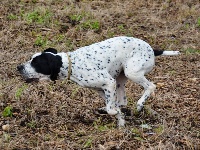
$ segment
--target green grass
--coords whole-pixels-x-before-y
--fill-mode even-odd
[[[184,50],[184,51],[186,55],[189,54],[196,54],[194,53],[199,54],[200,54],[200,49],[188,48]]]
[[[32,128],[36,128],[36,124],[37,125],[35,121],[31,120],[33,121],[31,121],[27,123],[27,127]]]
[[[10,20],[17,20],[18,18],[18,16],[11,13],[12,14],[10,14],[6,17]]]
[[[139,129],[135,128],[132,128],[131,131],[133,133],[134,137],[132,137],[136,140],[140,141],[144,141],[143,136],[142,138],[142,133]]]
[[[5,117],[12,117],[13,113],[12,111],[12,107],[10,106],[6,106],[8,107],[5,107],[2,113],[2,116]]]
[[[84,144],[83,148],[90,148],[92,145],[92,139],[89,138],[89,140],[88,138]]]
[[[5,142],[9,142],[11,139],[11,135],[5,132],[3,134],[3,139]]]
[[[24,84],[24,85],[17,89],[15,93],[15,98],[18,99],[20,98],[24,91],[27,87],[28,86]]]
[[[100,29],[100,22],[95,20],[89,20],[87,21],[86,21],[80,24],[79,28],[81,28],[87,30],[91,29],[92,30],[96,30],[96,31]]]
[[[73,99],[77,96],[76,95],[78,92],[80,88],[81,87],[76,87],[75,90],[74,88],[70,97]]]
[[[162,125],[158,126],[158,127],[153,129],[154,132],[159,135],[159,134],[163,133],[164,129],[164,127],[165,126]]]
[[[42,37],[40,34],[36,39],[34,45],[39,47],[43,47],[43,49],[46,45],[47,47],[48,41],[46,37]]]
[[[70,15],[71,22],[72,21],[76,21],[77,22],[81,21],[82,17],[83,19],[83,14],[73,14],[75,15]]]
[[[106,125],[102,125],[96,122],[94,122],[94,127],[101,132],[108,130],[109,130],[108,126]]]
[[[53,16],[51,12],[49,10],[45,9],[36,9],[32,11],[27,13],[23,13],[23,12],[22,10],[22,15],[25,21],[29,24],[35,23],[37,24],[46,25],[50,23],[52,19],[52,15]]]
[[[125,33],[126,31],[124,24],[120,24],[119,23],[118,28],[120,31],[120,32]]]
[[[197,20],[197,26],[200,27],[200,16]]]

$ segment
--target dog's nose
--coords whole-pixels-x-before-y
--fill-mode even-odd
[[[17,65],[17,70],[20,71],[21,71],[25,68],[24,67],[23,65],[19,65],[18,67]]]

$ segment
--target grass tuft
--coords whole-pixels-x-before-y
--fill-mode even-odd
[[[197,20],[197,24],[199,28],[200,26],[200,16]]]
[[[52,15],[52,14],[49,10],[45,9],[35,9],[34,11],[23,14],[22,15],[25,20],[28,24],[30,24],[34,23],[42,25],[46,25],[50,23],[52,18],[51,19]]]
[[[87,140],[84,144],[83,148],[91,148],[92,144],[92,139],[87,139]]]
[[[12,14],[10,14],[6,17],[10,20],[17,20],[18,18],[18,16],[11,13]]]
[[[192,48],[188,48],[184,50],[184,51],[186,55],[191,54],[200,54],[200,48],[199,50],[197,49]]]
[[[16,99],[20,99],[21,95],[22,97],[23,92],[27,87],[28,86],[24,84],[24,85],[17,89],[15,93],[15,97]]]
[[[34,45],[40,47],[45,48],[43,47],[47,46],[48,42],[48,39],[46,37],[42,37],[40,34],[36,39]]]
[[[8,106],[4,108],[2,115],[4,117],[12,117],[13,113],[12,110],[14,109],[10,106]]]

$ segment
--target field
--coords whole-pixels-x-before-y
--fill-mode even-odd
[[[125,149],[140,150],[178,150],[189,149],[196,150],[200,149],[200,28],[200,5],[199,0],[109,0],[102,1],[97,0],[1,0],[0,7],[0,112],[0,149],[5,150],[33,150],[84,149],[107,150],[121,150]],[[177,56],[161,56],[156,58],[156,65],[152,72],[146,76],[157,85],[155,96],[150,97],[145,105],[145,107],[139,114],[136,110],[136,102],[141,97],[143,89],[134,83],[128,81],[126,85],[127,95],[129,102],[127,107],[132,111],[131,115],[126,117],[126,127],[119,129],[116,125],[116,120],[114,116],[96,114],[97,108],[103,107],[105,104],[95,91],[81,87],[74,83],[66,80],[56,82],[25,83],[17,71],[16,66],[26,61],[35,53],[43,50],[49,47],[53,47],[60,51],[66,52],[75,50],[80,47],[112,37],[120,35],[133,36],[147,41],[152,47],[158,49],[177,50],[181,51],[181,55]]]

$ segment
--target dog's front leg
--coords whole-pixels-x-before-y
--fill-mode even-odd
[[[116,117],[118,120],[118,126],[121,127],[125,125],[124,115],[123,114],[120,109],[118,103],[117,105],[117,100],[116,85],[116,81],[111,81],[113,82],[110,82],[103,87],[104,93],[105,93],[106,109],[108,114],[112,115],[116,115]]]

